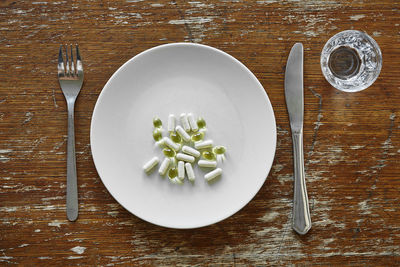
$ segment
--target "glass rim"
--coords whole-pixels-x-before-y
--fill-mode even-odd
[[[357,30],[345,30],[337,33],[331,37],[329,39],[325,44],[321,52],[320,63],[321,69],[324,76],[327,81],[335,88],[342,91],[351,92],[356,92],[361,91],[371,86],[376,80],[379,76],[382,68],[383,63],[382,54],[381,50],[377,42],[369,35],[365,32]],[[356,86],[352,88],[344,90],[343,88],[340,88],[333,78],[328,75],[338,77],[332,73],[328,66],[329,59],[332,52],[328,47],[335,40],[346,34],[354,34],[358,35],[367,40],[374,49],[376,53],[377,61],[378,63],[376,67],[375,72],[373,79],[369,80],[364,84]],[[348,79],[343,79],[337,78],[337,79],[345,82],[350,83],[358,78],[364,69],[360,69],[359,73],[353,76]],[[350,44],[345,44],[342,46],[347,46],[355,50],[359,56],[362,61],[363,59],[358,50]],[[327,54],[327,56],[323,55]],[[337,49],[337,47],[334,48]]]

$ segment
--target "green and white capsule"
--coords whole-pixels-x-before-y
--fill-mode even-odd
[[[196,142],[195,144],[195,148],[198,149],[202,149],[209,148],[213,146],[213,141],[211,140],[204,140],[206,141]]]
[[[168,127],[167,125],[168,132],[173,132],[175,129],[175,125],[176,119],[174,114],[170,114],[168,118]]]
[[[187,146],[183,146],[182,148],[182,152],[184,152],[186,154],[196,157],[196,158],[200,156],[200,152],[197,150],[191,147]]]
[[[162,139],[159,141],[155,142],[154,147],[157,148],[158,147],[163,148],[164,146],[164,140]]]
[[[206,174],[205,175],[204,177],[207,182],[209,182],[216,178],[217,177],[221,175],[222,175],[222,169],[220,168],[218,168]]]
[[[199,117],[197,121],[197,124],[198,128],[202,129],[205,128],[206,128],[206,124],[205,120],[201,117]]]
[[[156,117],[153,118],[153,124],[154,128],[162,128],[162,123],[161,119],[156,116]]]
[[[206,160],[200,160],[198,161],[198,165],[199,167],[208,168],[215,168],[217,166],[217,162],[216,161]]]
[[[143,167],[144,171],[146,172],[150,172],[159,162],[159,161],[158,157],[154,157],[146,163]]]
[[[194,118],[194,115],[191,113],[190,112],[187,116],[187,117],[189,124],[190,127],[193,132],[197,132],[198,130],[198,126]]]
[[[191,140],[194,142],[198,142],[202,140],[203,140],[204,136],[204,132],[198,131],[199,132],[195,133],[191,136]]]
[[[195,176],[194,171],[192,167],[191,163],[185,163],[185,167],[187,176],[189,180],[189,181],[194,182],[195,180]]]
[[[168,157],[164,159],[160,166],[159,170],[159,174],[162,176],[164,176],[166,173],[169,167],[172,160]]]
[[[184,164],[186,164],[182,161],[178,161],[178,177],[180,180],[184,180],[185,176],[185,169]]]
[[[207,160],[215,160],[215,154],[211,151],[206,150],[207,151],[205,151],[201,154],[203,155],[201,156]]]
[[[195,158],[192,156],[181,153],[179,153],[176,155],[176,159],[179,160],[192,163],[195,161]]]
[[[176,143],[175,143],[168,137],[164,137],[163,140],[165,145],[171,148],[176,151],[178,151],[180,149],[180,145]]]
[[[176,127],[176,131],[181,137],[185,142],[189,142],[190,140],[190,135],[179,125],[177,126]]]
[[[180,118],[182,126],[186,132],[189,132],[191,128],[190,127],[189,122],[187,116],[187,114],[186,113],[182,113],[180,116]]]

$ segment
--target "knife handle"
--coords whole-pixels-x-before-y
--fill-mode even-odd
[[[309,207],[308,199],[305,180],[304,162],[303,147],[303,134],[302,130],[292,134],[293,145],[294,161],[294,191],[293,214],[293,228],[298,234],[303,235],[309,231],[311,227],[311,223]]]

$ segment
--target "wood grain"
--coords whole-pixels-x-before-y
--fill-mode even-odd
[[[117,265],[190,266],[277,265],[317,265],[392,266],[400,264],[400,114],[400,65],[399,61],[400,21],[399,2],[394,0],[372,1],[319,1],[268,0],[262,1],[221,0],[188,2],[184,1],[42,1],[0,1],[0,264],[45,266],[66,265]],[[172,42],[195,42],[213,46],[229,53],[244,63],[257,77],[265,88],[274,108],[278,130],[278,144],[274,164],[266,182],[254,199],[237,214],[213,226],[187,231],[161,228],[142,221],[122,208],[108,193],[97,174],[91,157],[89,129],[92,112],[99,93],[113,72],[131,57],[153,46]],[[291,138],[283,91],[284,68],[290,48],[295,42],[303,42],[305,49],[305,110],[304,139],[307,181],[313,224],[312,230],[304,237],[297,236],[290,228],[293,188]],[[344,29],[357,29],[365,31],[378,41],[383,54],[383,69],[377,81],[367,90],[357,93],[343,93],[331,87],[323,77],[319,65],[320,53],[325,42],[334,34]],[[78,222],[67,222],[65,213],[67,116],[65,102],[56,78],[56,64],[58,48],[61,43],[79,43],[85,66],[85,83],[76,104],[76,143],[80,212]]]

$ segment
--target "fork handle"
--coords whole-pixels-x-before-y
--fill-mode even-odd
[[[292,134],[293,145],[294,159],[294,192],[293,215],[293,228],[298,234],[303,235],[309,231],[311,227],[311,223],[309,207],[306,185],[305,180],[304,162],[303,147],[303,135],[302,131]]]
[[[67,194],[66,198],[67,210],[67,217],[69,221],[75,221],[78,216],[78,199],[77,178],[76,165],[75,144],[74,121],[74,107],[75,101],[67,101],[68,111],[68,127],[67,150]]]

